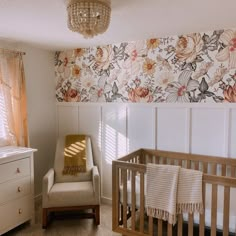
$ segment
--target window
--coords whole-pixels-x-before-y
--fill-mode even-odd
[[[23,146],[27,146],[28,141],[26,112],[25,95],[25,85],[23,63],[21,54],[17,53],[10,53],[12,52],[2,53],[0,50],[0,146],[15,145]]]

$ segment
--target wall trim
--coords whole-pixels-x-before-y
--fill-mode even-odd
[[[174,142],[176,149],[180,147],[183,152],[196,154],[201,153],[201,147],[210,156],[211,151],[207,149],[205,142],[198,145],[194,142],[202,135],[204,135],[205,130],[201,129],[201,124],[206,124],[202,122],[207,122],[207,126],[211,126],[211,120],[217,119],[218,125],[213,122],[214,127],[209,129],[222,137],[216,138],[217,144],[217,148],[215,148],[213,142],[210,140],[210,147],[214,148],[213,153],[217,152],[218,156],[231,157],[236,149],[232,147],[232,132],[235,132],[235,127],[232,115],[232,111],[235,117],[236,103],[221,103],[217,104],[213,103],[164,103],[160,104],[136,103],[77,103],[57,102],[57,109],[61,112],[57,115],[61,116],[60,128],[58,124],[58,133],[69,132],[77,132],[79,128],[78,124],[81,114],[80,109],[95,110],[101,114],[97,114],[100,118],[100,132],[98,132],[99,128],[92,132],[88,122],[93,122],[93,117],[88,117],[88,120],[83,116],[84,121],[80,124],[84,124],[83,133],[87,130],[99,140],[100,150],[100,164],[101,186],[101,195],[102,202],[111,204],[111,166],[107,165],[105,155],[111,155],[107,152],[113,152],[109,146],[106,147],[106,141],[104,137],[105,133],[104,126],[110,122],[106,123],[106,119],[107,111],[111,111],[116,114],[112,119],[112,127],[116,133],[115,135],[122,134],[126,140],[124,140],[124,148],[128,153],[128,139],[135,137],[130,134],[136,132],[133,124],[129,126],[129,118],[132,111],[132,122],[135,122],[135,110],[140,115],[140,110],[144,112],[148,110],[149,116],[154,116],[149,119],[143,118],[143,126],[138,128],[145,128],[145,124],[152,120],[152,124],[149,124],[147,134],[151,134],[153,138],[152,142],[154,148],[172,148],[170,142]],[[171,123],[170,127],[167,122],[161,132],[158,126],[160,122],[165,122],[160,117],[165,116],[170,111],[177,112],[177,119],[174,118],[175,113],[173,113],[173,119],[168,119]],[[159,133],[163,135],[165,132],[164,128],[171,137],[173,132],[180,132],[174,133],[176,136],[180,133],[183,141],[175,142],[175,138],[162,142]],[[195,120],[193,125],[193,115],[199,111],[201,115],[199,121]],[[118,120],[120,108],[126,115],[121,121]],[[215,139],[212,134],[206,133],[207,137],[211,140]],[[184,130],[177,127],[179,121]],[[221,114],[220,118],[214,117],[214,114]],[[201,132],[199,133],[196,125],[199,125]],[[204,113],[207,113],[206,120],[204,120]],[[140,139],[137,145],[141,145]],[[114,155],[117,155],[112,153],[113,157],[118,158]],[[113,142],[117,142],[116,137]],[[218,127],[220,131],[217,131]],[[111,141],[113,140],[111,136]]]
[[[172,107],[177,108],[216,108],[220,109],[231,108],[236,108],[236,103],[97,103],[87,102],[89,103],[81,102],[56,102],[56,105],[59,106],[77,107],[80,106],[112,106],[110,107],[119,106],[123,106],[121,105],[128,107],[136,106],[141,107],[168,108]]]

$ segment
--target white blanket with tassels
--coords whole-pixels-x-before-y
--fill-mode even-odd
[[[150,216],[167,221],[171,224],[176,224],[176,206],[177,186],[180,167],[171,165],[165,165],[147,164],[147,194],[146,199],[147,215]]]
[[[147,164],[147,194],[146,199],[147,215],[160,219],[167,221],[171,224],[175,224],[177,220],[177,214],[185,212],[188,213],[192,213],[196,212],[203,213],[202,192],[202,172],[189,169],[182,168],[178,166],[170,165],[165,165]]]
[[[202,189],[202,172],[200,171],[190,169],[180,168],[179,175],[178,187],[177,200],[177,213],[193,213],[197,212],[199,213],[203,213]]]

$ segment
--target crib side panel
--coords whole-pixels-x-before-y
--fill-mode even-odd
[[[198,217],[198,222],[199,226],[197,231],[200,236],[204,236],[206,232],[206,226],[211,227],[210,231],[211,235],[216,235],[218,224],[218,212],[217,203],[219,200],[219,188],[223,189],[223,197],[222,230],[224,236],[229,235],[230,228],[229,226],[230,222],[231,194],[233,188],[236,192],[236,181],[235,177],[236,161],[229,159],[229,163],[226,158],[221,158],[211,159],[207,156],[197,155],[189,155],[189,160],[185,154],[178,153],[174,155],[170,152],[163,151],[156,152],[156,150],[143,150],[142,152],[138,152],[125,159],[128,161],[114,161],[113,187],[113,230],[124,235],[138,235],[142,236],[151,235],[155,235],[159,236],[166,235],[189,235],[187,236],[196,235],[196,228],[195,221]],[[189,214],[186,219],[182,214],[178,215],[178,220],[177,225],[173,227],[160,220],[147,216],[145,212],[145,182],[146,164],[148,163],[178,165],[185,168],[199,170],[203,172],[203,203],[206,204],[207,185],[212,191],[211,197],[210,225],[205,224],[209,219],[209,214],[205,212],[196,216],[195,214]]]

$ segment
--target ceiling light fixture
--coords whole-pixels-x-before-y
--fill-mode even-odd
[[[111,5],[110,0],[69,0],[67,5],[68,21],[68,27],[71,31],[80,33],[86,38],[91,38],[97,35],[105,32],[108,28],[110,21],[111,9]]]

